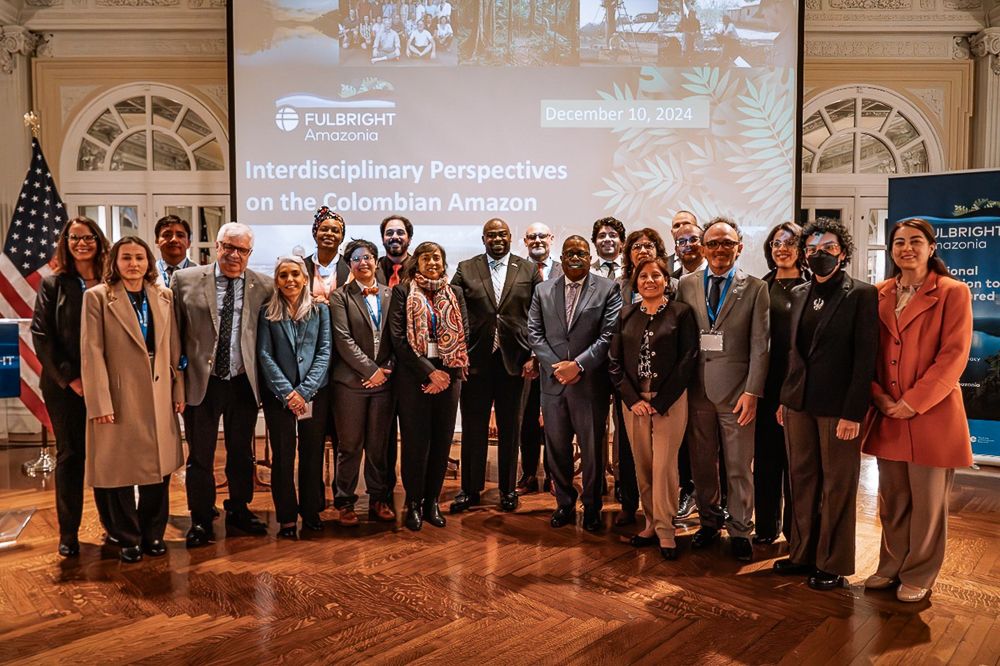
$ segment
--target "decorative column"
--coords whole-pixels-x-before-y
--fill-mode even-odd
[[[976,61],[974,86],[975,94],[975,102],[972,121],[972,168],[1000,168],[1000,27],[988,27],[970,39],[971,52]],[[991,22],[996,25],[991,14]]]
[[[0,162],[0,239],[5,238],[7,226],[11,219],[14,205],[30,160],[31,132],[24,127],[23,114],[30,110],[31,103],[30,90],[30,56],[34,54],[39,40],[35,34],[20,26],[0,26],[0,136],[7,137],[4,141],[4,158]]]

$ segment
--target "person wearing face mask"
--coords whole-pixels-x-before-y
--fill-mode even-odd
[[[591,271],[608,279],[617,280],[622,277],[623,265],[623,260],[621,255],[622,245],[626,235],[624,225],[614,217],[606,217],[598,220],[594,223],[592,231],[592,239],[597,256],[591,265]]]
[[[330,295],[334,290],[347,283],[350,277],[350,268],[347,262],[341,260],[339,249],[345,237],[347,224],[339,214],[324,206],[315,211],[312,234],[317,246],[316,253],[304,259],[311,287],[312,299],[319,303],[328,304]]]
[[[861,426],[869,407],[877,350],[877,290],[871,285],[849,277],[844,270],[855,248],[848,228],[837,220],[820,218],[806,226],[799,243],[813,279],[791,290],[791,332],[787,373],[781,389],[777,421],[785,427],[792,519],[789,557],[773,563],[776,573],[807,575],[810,588],[827,591],[842,586],[845,577],[854,573],[855,552],[856,500],[860,472]]]

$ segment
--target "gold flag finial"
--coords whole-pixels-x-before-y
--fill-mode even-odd
[[[34,138],[38,138],[40,129],[40,125],[38,117],[32,110],[24,114],[24,123],[26,127],[30,127]]]

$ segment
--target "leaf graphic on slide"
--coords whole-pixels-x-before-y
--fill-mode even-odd
[[[605,204],[605,210],[613,210],[615,215],[620,215],[624,213],[629,217],[633,217],[645,198],[639,194],[643,183],[631,174],[628,169],[624,169],[624,174],[617,171],[612,173],[613,179],[607,178],[601,178],[610,189],[594,192],[595,196],[609,199]]]

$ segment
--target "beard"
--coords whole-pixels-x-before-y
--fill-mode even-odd
[[[405,256],[408,249],[408,243],[400,242],[394,242],[392,243],[388,243],[384,245],[387,255],[393,257],[398,257]]]
[[[528,253],[530,258],[536,262],[545,260],[544,259],[548,256],[549,250],[546,246],[533,246],[528,248]]]

